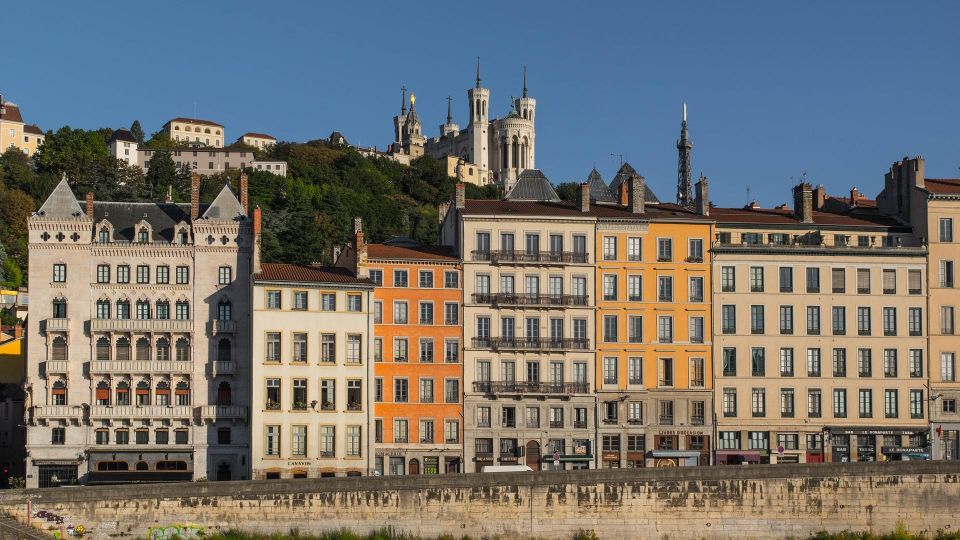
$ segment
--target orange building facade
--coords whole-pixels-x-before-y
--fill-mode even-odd
[[[358,276],[368,277],[375,283],[374,302],[374,447],[374,475],[436,474],[462,471],[463,390],[462,385],[462,275],[460,262],[447,247],[423,246],[407,241],[366,245],[358,222],[354,245],[341,254],[339,261],[355,265]]]

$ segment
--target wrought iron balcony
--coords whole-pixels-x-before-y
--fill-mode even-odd
[[[473,261],[488,261],[494,264],[586,264],[589,258],[587,253],[583,252],[551,251],[527,251],[505,250],[484,251],[476,250],[471,252]]]
[[[145,405],[146,406],[126,405],[118,406],[95,406],[91,407],[91,418],[104,419],[110,420],[115,419],[143,418],[156,419],[194,419],[193,407],[187,406]]]
[[[482,349],[501,350],[534,350],[547,351],[554,350],[558,351],[569,350],[587,350],[591,347],[588,339],[570,338],[556,338],[520,337],[502,338],[497,337],[485,338],[476,338],[472,340],[473,347]]]
[[[473,384],[474,391],[489,394],[559,394],[563,395],[572,394],[580,394],[589,393],[589,383],[558,383],[536,382],[510,381],[475,381]]]
[[[193,329],[193,321],[180,319],[93,319],[90,321],[91,327],[91,331],[98,332],[191,332]]]
[[[548,294],[523,294],[501,293],[490,294],[484,293],[476,293],[472,295],[473,302],[477,304],[487,304],[495,307],[500,306],[558,306],[562,307],[571,306],[588,306],[590,298],[586,295]]]
[[[147,374],[156,373],[192,373],[193,369],[193,362],[163,361],[118,361],[92,361],[90,364],[90,373],[118,374],[141,373]]]
[[[206,421],[230,420],[239,421],[246,421],[248,417],[247,407],[235,405],[207,405],[200,407],[200,418]]]

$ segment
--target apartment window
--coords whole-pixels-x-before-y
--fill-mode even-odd
[[[638,302],[642,300],[642,277],[637,275],[627,275],[628,289],[628,301]]]
[[[321,355],[320,362],[336,362],[336,338],[335,334],[329,333],[323,333],[321,336]]]
[[[885,336],[896,336],[897,334],[896,307],[883,307],[883,331]]]
[[[373,309],[374,321],[375,324],[383,324],[383,305],[382,301],[375,301],[373,305]]]
[[[779,284],[780,292],[793,292],[793,267],[779,267]]]
[[[409,358],[408,353],[408,343],[409,343],[407,338],[394,338],[394,362],[407,362]]]
[[[178,266],[176,269],[176,284],[189,284],[189,267],[185,266]]]
[[[858,349],[858,377],[872,377],[872,350],[867,348]]]
[[[870,269],[861,268],[856,270],[857,282],[857,294],[870,294]]]
[[[409,399],[409,384],[407,379],[398,378],[394,380],[394,402],[399,403],[406,403]]]
[[[942,352],[940,357],[941,365],[941,382],[956,382],[956,353],[952,352]]]
[[[750,305],[751,321],[751,334],[763,334],[765,329],[764,324],[764,305]]]
[[[490,407],[486,406],[478,406],[476,412],[476,421],[477,427],[484,428],[491,427],[491,411]]]
[[[419,288],[433,288],[434,284],[434,274],[432,271],[424,270],[419,270]]]
[[[603,357],[603,384],[616,385],[618,381],[618,365],[618,357]]]
[[[320,426],[319,451],[319,455],[324,458],[335,457],[336,453],[336,426]]]
[[[846,389],[833,389],[833,413],[835,418],[845,418],[847,415],[847,394]]]
[[[704,343],[704,318],[700,316],[696,316],[694,317],[690,317],[689,322],[689,341],[692,343]]]
[[[67,301],[63,299],[55,299],[52,303],[52,318],[67,318]],[[101,318],[98,312],[98,317],[96,318]],[[108,302],[107,304],[108,308],[109,306]]]
[[[97,283],[110,283],[110,265],[97,265]]]
[[[628,261],[640,261],[642,258],[642,249],[641,238],[637,237],[630,237],[627,239],[628,255]]]
[[[369,272],[369,278],[374,285],[379,287],[383,286],[383,274],[382,270],[378,269],[370,269]]]
[[[922,308],[916,307],[908,308],[908,331],[910,336],[922,336]]]
[[[755,347],[751,349],[751,375],[755,377],[761,377],[765,375],[765,349],[761,347]]]
[[[628,385],[643,385],[643,357],[628,357]]]
[[[735,292],[735,267],[729,266],[725,266],[721,268],[721,292]]]
[[[691,387],[703,387],[705,384],[705,362],[703,358],[690,358],[690,376],[689,383]]]
[[[780,375],[784,377],[790,377],[794,376],[794,348],[780,348]]]
[[[346,341],[346,363],[362,363],[362,336],[358,334],[348,334]]]
[[[917,294],[922,294],[922,275],[921,270],[912,270],[908,270],[908,293],[912,295]]]
[[[617,237],[605,236],[602,240],[602,246],[603,260],[610,261],[617,259]]]
[[[736,376],[737,370],[737,357],[735,348],[726,347],[722,349],[722,370],[723,376],[728,376],[732,377]]]
[[[501,427],[516,428],[516,411],[515,407],[509,406],[503,406],[501,413]]]
[[[883,294],[896,294],[896,269],[884,269],[882,272],[882,282]]]
[[[860,389],[858,393],[859,397],[859,418],[871,418],[873,415],[873,409],[872,390],[868,389]]]
[[[117,270],[117,282],[123,284],[130,283],[130,265],[118,265]]]
[[[460,435],[459,420],[444,420],[444,440],[446,444],[458,444],[460,441],[459,433]]]
[[[833,335],[846,335],[846,308],[843,306],[832,306],[832,323]]]
[[[780,334],[793,334],[794,323],[793,318],[793,306],[780,306]]]
[[[858,336],[867,336],[871,335],[871,307],[857,307],[857,320]]]
[[[704,277],[689,277],[689,302],[703,302],[704,298]]]
[[[169,266],[158,266],[156,272],[156,278],[158,284],[169,284]]]
[[[373,352],[375,362],[383,362],[383,339],[379,337],[374,338]]]
[[[688,260],[691,262],[703,262],[703,240],[698,238],[693,238],[688,240]]]
[[[526,254],[534,255],[540,253],[540,235],[537,233],[525,233],[525,250]]]
[[[617,300],[617,275],[603,275],[603,299],[607,301],[613,301]]]
[[[270,378],[266,380],[266,410],[279,410],[281,406],[281,382],[279,378]]]
[[[948,335],[953,335],[955,332],[955,312],[953,306],[942,306],[940,319],[941,325],[941,334]]]
[[[659,361],[659,368],[658,372],[659,378],[658,382],[660,387],[670,387],[674,386],[674,367],[672,358],[661,358]]]
[[[408,306],[407,302],[403,301],[394,301],[394,307],[393,319],[394,324],[408,324]]]
[[[806,289],[808,293],[820,293],[820,269],[816,267],[806,267]]]
[[[281,309],[281,291],[277,290],[268,290],[266,293],[266,305],[267,309]]]
[[[336,311],[337,307],[336,306],[336,293],[328,292],[320,292],[321,308],[322,311]]]
[[[894,389],[888,389],[884,391],[884,400],[885,418],[896,418],[899,416],[898,409],[898,390]]]
[[[764,271],[763,267],[750,267],[749,271],[750,281],[750,288],[751,292],[764,292]]]
[[[924,373],[923,364],[923,350],[919,349],[910,349],[908,355],[909,376],[912,378],[922,378]]]
[[[639,316],[628,316],[628,342],[633,343],[641,343],[643,340],[643,317]]]
[[[420,403],[434,403],[434,379],[425,378],[420,380]]]
[[[820,306],[808,306],[806,311],[807,315],[806,317],[807,321],[807,333],[811,335],[819,335],[821,330]]]
[[[658,241],[658,262],[668,262],[672,261],[672,239],[668,238],[659,238]]]
[[[628,423],[633,424],[642,424],[643,420],[642,407],[642,402],[636,401],[630,401],[628,404]]]
[[[295,425],[291,427],[291,448],[290,452],[292,457],[305,457],[307,452],[307,427],[303,425]]]
[[[408,270],[393,270],[393,286],[396,287],[404,288],[408,286]]]
[[[953,218],[939,218],[939,242],[953,242]]]
[[[265,340],[266,344],[266,362],[280,362],[281,358],[281,334],[278,332],[267,332]]]
[[[883,354],[884,377],[893,378],[897,377],[898,367],[897,349],[884,349]]]
[[[818,389],[809,389],[807,393],[808,409],[808,416],[812,418],[818,418],[822,416],[822,392]]]
[[[721,313],[722,333],[727,334],[736,334],[736,305],[723,305],[721,308]]]
[[[603,336],[604,342],[614,343],[618,341],[618,315],[604,315],[603,322]]]
[[[751,413],[753,417],[766,417],[765,408],[765,395],[766,393],[764,388],[753,388],[751,392]]]
[[[459,363],[459,340],[455,339],[447,339],[444,343],[445,347],[444,354],[444,363]]]
[[[724,417],[731,418],[737,416],[737,392],[735,388],[724,388],[722,392],[722,413]]]
[[[673,343],[673,316],[658,316],[658,339],[659,343]]]
[[[740,441],[740,432],[736,431],[719,431],[720,445],[720,449],[730,449],[739,450],[741,446]]]
[[[922,419],[924,416],[924,394],[922,390],[909,390],[909,398],[910,416],[914,419]]]
[[[954,265],[953,261],[941,260],[939,264],[940,277],[939,282],[941,288],[950,288],[954,287]]]
[[[795,416],[795,399],[794,390],[790,388],[781,389],[780,396],[781,411],[780,412],[782,418],[791,418]]]
[[[942,402],[942,412],[948,414],[957,414],[957,403],[956,399],[944,399]]]
[[[658,301],[663,302],[673,302],[673,278],[670,276],[658,276]]]
[[[456,303],[444,303],[444,325],[459,325],[459,305]]]
[[[458,403],[460,399],[459,379],[446,379],[444,382],[444,395],[445,403]]]
[[[821,350],[818,348],[814,348],[810,349],[807,349],[807,372],[809,377],[820,377],[822,370]]]
[[[420,302],[419,307],[419,323],[422,325],[432,325],[434,322],[434,304],[431,302]]]
[[[847,373],[847,352],[845,348],[833,348],[833,377],[846,377]]]
[[[832,293],[845,293],[845,269],[841,268],[835,268],[831,270],[832,282]]]
[[[66,264],[62,263],[58,263],[53,265],[53,282],[60,283],[66,282],[67,276],[67,268]]]
[[[454,271],[444,271],[444,288],[456,289],[459,288],[459,276],[458,272]]]

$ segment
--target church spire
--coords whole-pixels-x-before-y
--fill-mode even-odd
[[[476,88],[480,88],[481,87],[480,66],[480,58],[481,57],[477,56],[476,78]]]
[[[407,114],[406,113],[406,88],[404,84],[401,89],[402,91],[402,102],[401,115]]]
[[[522,97],[527,99],[528,95],[527,82],[527,67],[526,64],[523,68],[523,82]]]
[[[452,111],[451,109],[452,97],[448,95],[447,99],[448,103],[447,120],[447,124],[452,124]]]
[[[682,118],[680,138],[677,143],[678,155],[678,174],[677,197],[677,204],[681,206],[688,207],[692,206],[694,202],[692,190],[692,170],[691,157],[693,145],[688,136],[687,121],[687,109],[685,100],[682,105]]]

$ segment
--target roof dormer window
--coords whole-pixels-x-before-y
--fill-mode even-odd
[[[141,227],[138,232],[138,242],[143,243],[149,243],[149,232],[146,227]]]
[[[98,243],[110,243],[110,230],[106,227],[102,227],[98,234]]]

